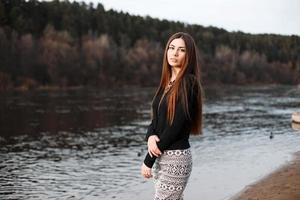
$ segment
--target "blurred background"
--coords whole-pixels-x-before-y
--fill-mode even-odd
[[[186,191],[186,199],[200,199],[217,200],[229,198],[247,185],[257,180],[291,159],[293,154],[299,150],[299,125],[291,121],[292,114],[300,110],[300,29],[299,2],[295,0],[249,1],[226,0],[222,1],[194,1],[174,2],[168,0],[160,1],[74,1],[0,0],[0,199],[151,199],[154,191],[152,182],[142,179],[139,170],[147,150],[144,138],[150,119],[150,106],[156,87],[159,83],[164,45],[173,33],[183,31],[192,35],[200,51],[202,59],[202,82],[205,94],[204,111],[204,135],[191,138],[194,163],[191,179]]]

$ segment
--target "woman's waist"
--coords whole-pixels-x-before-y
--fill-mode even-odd
[[[163,152],[163,156],[177,156],[175,157],[182,156],[187,156],[189,155],[190,157],[191,153],[191,149],[189,148],[185,149],[180,149],[164,150]]]
[[[164,150],[182,150],[190,148],[190,146],[189,139],[187,138],[183,138],[179,140],[178,140],[170,145],[169,147]]]

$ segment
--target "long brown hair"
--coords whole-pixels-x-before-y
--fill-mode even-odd
[[[167,98],[167,119],[170,126],[173,122],[175,113],[176,101],[180,95],[181,99],[181,102],[184,108],[185,113],[187,117],[190,117],[190,114],[188,110],[188,103],[187,91],[192,89],[196,91],[197,97],[194,101],[196,101],[195,108],[195,113],[191,119],[191,133],[195,135],[202,134],[202,111],[203,95],[201,83],[200,78],[201,76],[200,71],[199,52],[193,39],[188,33],[178,32],[171,36],[168,41],[165,48],[163,60],[162,73],[159,87],[158,88],[153,99],[152,104],[154,100],[159,93],[164,91],[168,85],[171,79],[172,72],[171,67],[168,63],[167,58],[167,52],[170,44],[174,39],[181,38],[185,42],[186,48],[186,53],[184,61],[173,85],[168,93]],[[186,82],[193,81],[193,88],[187,88],[192,86]],[[185,77],[193,77],[192,81]]]

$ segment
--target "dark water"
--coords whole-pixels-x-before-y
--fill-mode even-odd
[[[0,199],[152,199],[153,191],[151,181],[146,181],[140,177],[140,166],[146,152],[146,145],[143,140],[150,117],[150,102],[154,93],[153,88],[126,88],[126,89],[105,90],[85,89],[66,91],[55,91],[49,92],[41,91],[21,93],[20,92],[2,93],[0,99]],[[292,113],[300,109],[300,92],[289,86],[247,87],[226,87],[219,88],[206,88],[205,115],[204,135],[191,138],[194,163],[193,171],[186,195],[188,199],[224,199],[237,192],[245,186],[291,158],[292,153],[300,150],[300,132],[292,129],[290,118]],[[275,138],[269,138],[271,131]],[[226,179],[226,186],[222,185]]]

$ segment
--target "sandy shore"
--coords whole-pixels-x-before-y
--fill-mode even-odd
[[[238,194],[234,196],[231,200],[300,200],[300,152],[295,154],[295,159],[291,161],[286,164],[257,182],[247,186]]]

